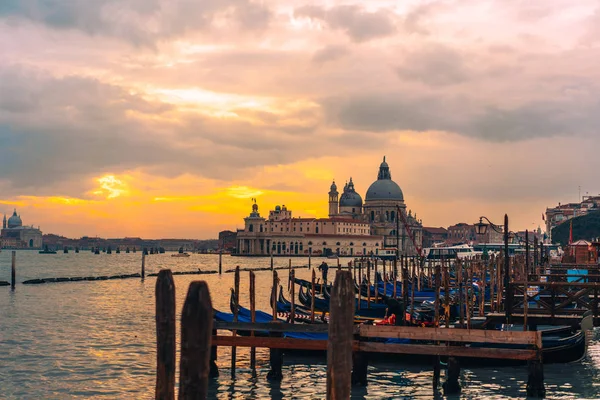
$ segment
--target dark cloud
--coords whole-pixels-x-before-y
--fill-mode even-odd
[[[294,14],[301,17],[306,17],[325,21],[331,28],[343,31],[355,42],[363,42],[378,38],[393,35],[396,31],[396,27],[394,21],[391,17],[392,11],[382,9],[375,12],[366,11],[362,7],[354,5],[341,5],[326,9],[316,6],[305,6],[295,9]]]
[[[329,123],[346,129],[379,132],[406,130],[424,131],[431,130],[448,131],[493,142],[518,141],[541,137],[578,134],[587,135],[596,135],[596,126],[600,123],[600,105],[596,100],[583,105],[579,100],[558,99],[545,101],[533,101],[511,107],[503,107],[477,102],[458,96],[450,97],[428,96],[412,96],[402,93],[368,95],[360,95],[350,97],[325,99],[322,103]]]
[[[334,146],[341,155],[354,150],[356,142],[366,138],[364,133],[344,133],[333,136],[319,131],[318,122],[321,117],[318,110],[300,110],[282,117],[269,112],[249,114],[258,119],[256,123],[186,114],[176,111],[171,104],[147,100],[122,87],[102,83],[94,79],[73,76],[57,79],[44,73],[13,67],[0,69],[0,93],[3,101],[0,105],[0,161],[1,179],[8,182],[9,189],[3,191],[7,196],[11,193],[40,195],[49,194],[57,195],[56,186],[62,182],[80,182],[59,195],[81,196],[88,178],[131,169],[139,169],[161,176],[171,177],[189,173],[214,179],[227,180],[240,176],[240,170],[268,165],[286,165],[311,157],[327,155]],[[11,99],[18,99],[17,106],[11,103]]]
[[[349,54],[349,50],[346,46],[332,45],[328,45],[318,50],[313,54],[312,61],[317,64],[323,64],[330,61],[334,61],[339,59]]]
[[[396,69],[398,76],[402,79],[419,81],[428,85],[439,86],[457,84],[468,80],[473,73],[466,64],[465,59],[459,52],[446,46],[436,45],[422,46],[417,51],[406,54],[403,65]]]
[[[1,0],[0,5],[0,18],[8,18],[16,20],[27,20],[45,25],[54,29],[70,29],[79,30],[91,35],[102,35],[126,40],[138,45],[154,45],[157,41],[182,35],[187,32],[208,30],[216,17],[223,17],[231,19],[243,29],[255,30],[266,26],[270,19],[271,13],[269,9],[262,5],[249,0],[154,0],[73,0],[69,1],[51,0]]]

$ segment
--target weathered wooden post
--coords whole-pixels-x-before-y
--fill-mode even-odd
[[[283,357],[283,350],[278,348],[270,348],[270,369],[267,375],[267,380],[272,381],[281,381],[283,377],[282,375]],[[271,331],[269,334],[270,337],[282,337],[284,333],[280,332],[275,332]],[[280,324],[280,322],[275,320],[270,323],[273,324]]]
[[[446,396],[459,394],[461,391],[459,380],[460,374],[460,366],[457,358],[453,357],[449,357],[447,363],[447,371],[446,380],[443,385],[443,391]]]
[[[315,282],[316,274],[313,268],[312,272],[312,276],[311,281],[312,284],[311,289],[311,322],[314,323],[315,305]]]
[[[311,258],[312,248],[309,248],[308,264],[308,268],[310,271],[311,267]]]
[[[290,271],[292,268],[291,258],[289,258],[288,261],[288,267]]]
[[[373,284],[375,292],[375,303],[378,303],[379,301],[379,296],[378,291],[379,293],[378,286],[378,260],[379,259],[375,258],[374,263],[374,279]]]
[[[290,273],[290,279],[291,283],[290,290],[290,297],[291,297],[290,301],[291,305],[290,312],[290,323],[293,324],[295,320],[295,270],[291,270]]]
[[[537,356],[535,360],[528,360],[528,379],[526,389],[527,397],[544,398],[545,396],[544,375],[542,357],[542,349],[540,348],[541,340],[541,336],[534,348],[537,350]],[[537,331],[537,327],[535,324],[532,328],[533,331]]]
[[[271,301],[272,311],[273,321],[277,321],[277,307],[276,309],[277,296],[278,278],[277,271],[273,270],[272,283]]]
[[[15,289],[16,277],[16,251],[13,250],[11,256],[11,290],[13,290]]]
[[[141,271],[141,279],[144,279],[145,277],[145,257],[146,253],[144,252],[142,252],[142,256]]]
[[[393,278],[392,280],[394,285],[393,288],[393,298],[396,299],[397,297],[397,256],[395,257],[393,261]]]
[[[222,273],[222,250],[220,250],[219,255],[219,275],[223,274]]]
[[[179,400],[196,399],[207,399],[209,368],[209,359],[211,350],[213,319],[213,308],[207,283],[203,281],[195,281],[190,284],[183,308],[181,322],[181,352],[180,363]]]
[[[157,347],[157,371],[155,393],[155,400],[173,400],[175,396],[174,392],[176,359],[175,358],[176,349],[175,334],[176,307],[175,300],[175,287],[172,274],[170,270],[161,270],[158,275],[155,288],[155,297],[156,303],[155,307]]]
[[[354,286],[352,282],[351,274],[346,271],[341,271],[336,276],[331,295],[330,308],[330,316],[328,336],[327,357],[328,362],[327,369],[327,399],[338,400],[350,398],[351,390],[352,355],[353,333],[354,299]]]
[[[271,253],[270,258],[270,266],[271,270],[274,270],[274,264],[273,253]]]
[[[255,323],[256,314],[255,305],[255,275],[253,271],[250,271],[249,274],[250,306],[251,316],[251,323]],[[256,367],[256,348],[251,346],[250,353],[250,366],[253,371]],[[251,331],[251,335],[253,338],[255,334],[253,330]]]
[[[239,266],[236,266],[234,277],[234,300],[233,319],[233,323],[238,322],[239,302],[239,296],[240,274],[240,270]],[[232,378],[235,378],[236,370],[236,360],[237,356],[236,351],[236,346],[232,346],[231,351],[231,374]],[[236,337],[236,330],[232,330],[232,336]]]

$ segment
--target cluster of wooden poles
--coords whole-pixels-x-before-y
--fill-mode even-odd
[[[329,324],[293,324],[293,317],[286,323],[278,322],[274,308],[272,323],[255,323],[255,274],[250,270],[250,323],[237,323],[237,299],[233,311],[233,323],[213,322],[213,310],[207,283],[197,281],[190,284],[181,316],[181,349],[179,387],[179,399],[206,398],[208,389],[208,378],[220,375],[216,363],[217,346],[231,346],[231,371],[234,378],[236,365],[236,347],[242,346],[251,348],[251,369],[256,367],[255,347],[266,347],[270,349],[270,369],[266,379],[279,381],[282,377],[283,349],[327,350],[327,399],[349,399],[351,384],[367,385],[368,353],[413,354],[437,356],[434,366],[433,382],[435,396],[439,386],[440,368],[439,355],[449,356],[447,379],[443,386],[446,394],[456,393],[460,391],[458,380],[460,369],[455,356],[505,358],[533,361],[529,371],[528,392],[543,396],[544,390],[541,357],[541,332],[504,332],[457,329],[437,329],[417,327],[354,325],[355,284],[351,271],[339,270],[337,274],[331,292]],[[157,366],[156,399],[174,399],[175,362],[175,288],[171,271],[162,269],[158,275],[156,286]],[[502,344],[508,342],[535,346],[532,350],[519,350],[496,348],[479,348],[465,347],[464,343],[474,342]],[[283,332],[328,332],[328,340],[318,340],[283,338]],[[392,344],[367,341],[369,337],[386,338],[405,338],[428,341],[432,344]],[[239,294],[240,278],[238,266],[234,280],[234,293]],[[232,330],[233,336],[217,336],[217,329]],[[254,331],[269,331],[269,337],[254,337]],[[237,329],[251,332],[249,337],[236,336]],[[273,271],[273,288],[278,286],[277,271]]]

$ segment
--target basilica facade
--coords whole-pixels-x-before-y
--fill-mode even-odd
[[[258,205],[254,202],[250,215],[244,219],[245,227],[237,232],[237,255],[306,255],[324,256],[332,254],[343,256],[366,256],[377,253],[383,248],[398,248],[400,254],[414,255],[422,245],[422,224],[410,210],[407,214],[402,190],[391,178],[390,169],[384,157],[376,179],[367,190],[364,203],[361,195],[356,191],[352,177],[345,185],[340,196],[335,181],[331,184],[329,194],[329,218],[294,218],[285,205],[276,207],[269,212],[268,218],[261,216],[258,210]]]
[[[1,248],[22,249],[38,249],[42,247],[42,233],[40,229],[32,226],[23,225],[21,218],[17,213],[15,209],[11,217],[7,219],[5,214],[3,221],[3,228],[0,235]]]

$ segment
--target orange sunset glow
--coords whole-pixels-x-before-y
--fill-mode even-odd
[[[381,157],[386,156],[394,180],[401,186],[408,206],[426,226],[446,226],[461,222],[473,223],[483,214],[499,222],[507,212],[515,229],[538,229],[545,207],[578,199],[578,192],[600,193],[596,172],[600,170],[597,98],[600,27],[596,1],[546,1],[528,5],[507,1],[305,1],[160,1],[95,1],[76,7],[72,2],[10,1],[0,7],[0,212],[9,214],[16,208],[27,224],[39,225],[42,231],[66,236],[216,238],[219,231],[241,227],[255,197],[262,214],[283,203],[297,216],[327,217],[327,193],[333,178],[341,185],[351,177],[361,195],[376,178]]]

